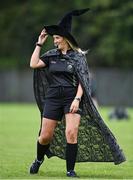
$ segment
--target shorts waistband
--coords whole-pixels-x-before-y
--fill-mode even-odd
[[[59,92],[57,94],[57,96],[60,95],[58,96],[63,97],[67,95],[67,93],[69,93],[72,94],[70,93],[71,91],[73,95],[73,91],[74,92],[78,89],[72,86],[55,86],[51,87],[50,85],[49,89],[51,89],[51,91]],[[68,95],[69,95],[70,94],[68,94]]]

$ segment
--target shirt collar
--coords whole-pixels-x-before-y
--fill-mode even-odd
[[[62,54],[61,50],[59,49],[56,50],[58,51],[60,55],[67,55],[73,52],[75,51],[72,49],[68,49],[66,53],[67,54]]]

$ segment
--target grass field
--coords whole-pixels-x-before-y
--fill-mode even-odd
[[[68,179],[65,174],[65,161],[54,157],[50,159],[46,159],[45,163],[41,167],[38,175],[30,175],[28,171],[29,171],[29,167],[32,161],[34,160],[36,151],[36,141],[38,132],[39,124],[39,114],[38,110],[36,106],[32,104],[0,104],[0,178],[3,179]],[[112,163],[76,163],[76,170],[81,179],[133,179],[133,109],[129,108],[128,111],[131,117],[131,118],[128,122],[124,121],[119,122],[117,121],[110,122],[108,119],[108,114],[111,108],[100,108],[101,114],[112,131],[115,135],[118,141],[125,153],[127,160],[126,162],[122,164],[117,166]]]

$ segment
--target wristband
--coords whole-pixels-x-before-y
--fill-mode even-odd
[[[42,47],[42,44],[36,43],[36,46]]]
[[[81,98],[79,97],[75,97],[74,99],[80,102],[81,100]]]

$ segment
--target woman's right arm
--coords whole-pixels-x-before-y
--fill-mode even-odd
[[[33,68],[37,68],[44,67],[47,65],[40,59],[40,55],[41,47],[37,45],[36,46],[31,57],[30,63],[30,67]],[[42,30],[41,34],[39,35],[38,42],[37,43],[41,45],[43,45],[43,44],[46,40],[48,36],[45,30],[46,29]]]

